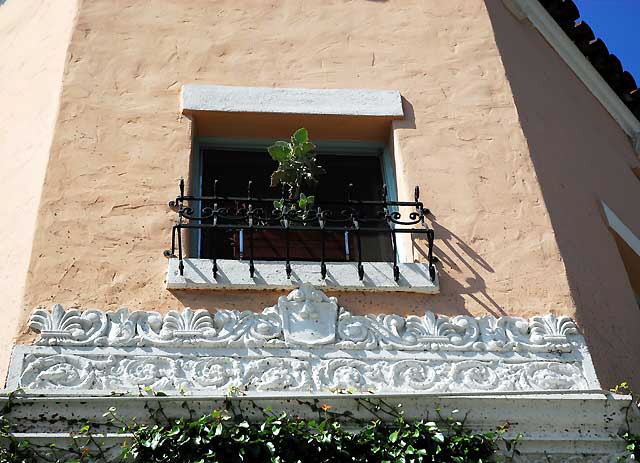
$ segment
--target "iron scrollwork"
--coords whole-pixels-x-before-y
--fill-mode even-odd
[[[214,181],[212,196],[198,196],[185,194],[185,184],[182,178],[179,184],[179,195],[168,204],[178,215],[176,222],[172,229],[171,249],[165,251],[165,257],[178,257],[180,275],[184,274],[184,255],[182,231],[191,229],[236,231],[246,235],[248,242],[248,256],[250,277],[254,278],[254,234],[259,231],[276,230],[284,232],[285,240],[285,252],[281,258],[285,263],[287,278],[292,276],[289,232],[320,233],[320,269],[323,280],[327,276],[325,240],[327,234],[337,232],[351,234],[355,239],[358,275],[361,281],[364,277],[362,234],[374,234],[385,235],[390,238],[393,257],[393,273],[396,283],[400,278],[400,268],[398,264],[398,251],[397,234],[425,234],[428,248],[427,260],[431,281],[435,280],[435,265],[436,259],[433,255],[434,231],[428,227],[425,218],[430,212],[420,200],[419,187],[415,187],[413,201],[389,201],[386,184],[382,189],[379,200],[361,200],[353,198],[353,185],[349,185],[344,201],[321,202],[305,209],[292,207],[296,202],[285,198],[264,198],[253,196],[251,190],[252,182],[248,183],[247,196],[237,197],[218,194],[218,180]],[[213,277],[217,278],[218,269],[216,253],[211,257],[213,261]],[[281,209],[274,206],[275,201],[285,205]]]

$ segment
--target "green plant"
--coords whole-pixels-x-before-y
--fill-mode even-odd
[[[314,204],[315,196],[305,194],[302,189],[315,185],[318,181],[318,177],[326,172],[318,163],[317,165],[315,146],[309,139],[308,129],[300,128],[294,132],[289,142],[285,141],[278,141],[269,147],[268,151],[272,158],[278,162],[278,166],[271,176],[271,187],[282,185],[288,190],[286,199],[290,201],[301,210],[306,210]],[[274,207],[282,211],[286,206],[286,200],[274,201]]]
[[[12,425],[7,416],[2,417],[0,461],[26,463],[45,461],[60,463],[119,462],[150,463],[298,463],[310,461],[322,463],[485,463],[495,460],[504,429],[485,433],[473,433],[464,426],[464,422],[449,418],[436,421],[422,420],[408,421],[399,410],[379,400],[359,399],[358,404],[370,412],[375,419],[367,422],[353,419],[350,413],[334,413],[330,404],[307,403],[317,414],[317,420],[306,420],[283,413],[275,413],[269,408],[261,409],[265,419],[250,422],[241,415],[235,414],[229,401],[226,408],[198,417],[189,409],[190,418],[169,419],[158,404],[158,410],[149,410],[154,422],[146,424],[125,421],[118,416],[114,407],[104,414],[108,421],[95,426],[87,422],[74,434],[71,447],[39,444],[17,439],[11,432]],[[128,435],[121,446],[105,447],[95,430],[106,425],[118,428],[121,433]],[[380,419],[381,414],[394,419],[390,422]],[[347,422],[352,429],[345,429],[341,422]]]
[[[624,439],[626,443],[626,454],[618,458],[618,461],[627,461],[631,457],[635,460],[640,460],[640,434],[632,433],[629,419],[629,415],[635,407],[636,411],[640,405],[640,402],[637,396],[636,396],[629,383],[625,381],[610,389],[611,392],[618,394],[630,395],[631,399],[630,403],[626,408],[626,416],[627,428],[625,432],[621,434],[622,439]]]
[[[307,421],[283,414],[268,416],[261,424],[253,424],[243,419],[236,419],[223,411],[215,411],[194,421],[180,419],[167,426],[152,425],[138,427],[129,453],[135,462],[154,463],[177,463],[214,462],[237,463],[245,461],[259,462],[298,463],[305,461],[332,463],[352,462],[357,463],[415,462],[479,463],[488,461],[495,452],[497,433],[473,434],[457,422],[439,425],[432,421],[408,422],[399,417],[389,425],[377,420],[372,421],[357,432],[346,431],[339,422],[326,418],[316,421]]]

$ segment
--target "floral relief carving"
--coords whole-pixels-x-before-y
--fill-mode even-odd
[[[99,310],[90,310],[83,312],[76,309],[65,310],[61,305],[55,304],[50,312],[43,308],[34,309],[29,322],[30,327],[40,333],[39,343],[45,345],[56,345],[60,344],[77,345],[98,343],[107,327],[106,314]]]
[[[196,344],[201,347],[269,347],[306,346],[310,347],[333,346],[341,349],[372,350],[507,352],[572,352],[574,342],[581,340],[575,324],[569,317],[549,315],[534,317],[530,320],[516,317],[483,317],[461,316],[449,317],[428,312],[421,316],[402,317],[392,314],[359,316],[339,307],[336,298],[332,298],[310,285],[305,284],[280,299],[275,306],[264,309],[262,313],[249,311],[219,310],[212,314],[207,311],[187,308],[181,312],[171,311],[163,316],[156,312],[120,310],[114,312],[65,310],[58,304],[50,311],[40,308],[33,312],[29,323],[31,328],[40,333],[37,345],[130,347],[137,346],[181,346]]]
[[[31,354],[26,368],[20,377],[19,386],[27,389],[132,390],[147,386],[157,390],[174,390],[228,392],[230,387],[242,388],[249,391],[328,391],[345,390],[387,392],[439,392],[496,391],[527,391],[578,390],[587,388],[587,382],[578,364],[544,361],[517,363],[471,360],[460,362],[449,362],[441,360],[409,360],[303,359],[277,357],[232,359],[228,357],[174,357],[166,355],[109,356],[91,355],[39,355]]]
[[[378,362],[373,364],[358,360],[346,359],[335,359],[322,363],[317,370],[316,378],[316,382],[321,385],[326,389],[351,389],[365,391],[369,389],[375,389],[375,385],[384,384],[387,382],[383,370],[388,369],[387,362]]]
[[[595,386],[598,380],[586,378],[582,363],[585,359],[584,341],[571,318],[546,315],[526,319],[515,317],[444,316],[428,312],[421,316],[377,315],[354,315],[338,305],[338,301],[310,285],[304,284],[260,313],[249,311],[219,310],[214,313],[202,310],[171,311],[164,315],[151,311],[131,311],[125,308],[114,312],[67,310],[56,304],[51,311],[40,308],[32,313],[30,327],[41,334],[35,344],[46,347],[26,348],[14,386],[36,389],[105,390],[129,390],[147,386],[157,389],[226,392],[231,388],[243,388],[249,391],[305,391],[366,390],[400,392],[581,390]]]
[[[228,358],[207,358],[195,362],[192,368],[188,370],[187,376],[194,386],[201,388],[208,388],[221,389],[236,386],[241,373],[239,361]]]
[[[249,389],[254,389],[260,391],[288,391],[311,390],[315,389],[313,385],[310,364],[305,361],[287,358],[265,358],[248,362],[244,374],[245,380],[244,384]]]
[[[166,315],[160,333],[160,337],[164,339],[183,338],[193,341],[199,338],[210,339],[214,339],[217,333],[211,316],[208,311],[202,310],[194,311],[190,308],[185,308],[183,312],[171,311]]]

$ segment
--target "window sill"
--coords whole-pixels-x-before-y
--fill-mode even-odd
[[[430,280],[428,264],[418,263],[400,263],[400,281],[394,282],[392,262],[363,262],[365,274],[363,280],[359,280],[356,262],[327,263],[327,279],[321,279],[320,266],[318,262],[291,262],[292,272],[291,278],[287,279],[284,261],[255,261],[255,273],[252,279],[249,274],[249,261],[217,260],[218,274],[217,279],[213,279],[213,261],[209,259],[184,259],[184,275],[180,277],[177,258],[170,258],[166,289],[180,290],[189,289],[223,290],[250,289],[290,289],[298,286],[304,282],[310,283],[318,287],[332,288],[345,291],[395,291],[434,294],[439,293],[439,283],[437,274],[434,282]]]

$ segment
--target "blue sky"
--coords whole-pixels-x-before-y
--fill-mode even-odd
[[[629,71],[635,78],[637,85],[640,85],[640,0],[574,0],[581,14],[581,19],[588,23],[596,36],[603,40],[611,53],[615,54],[621,61],[624,69]]]

